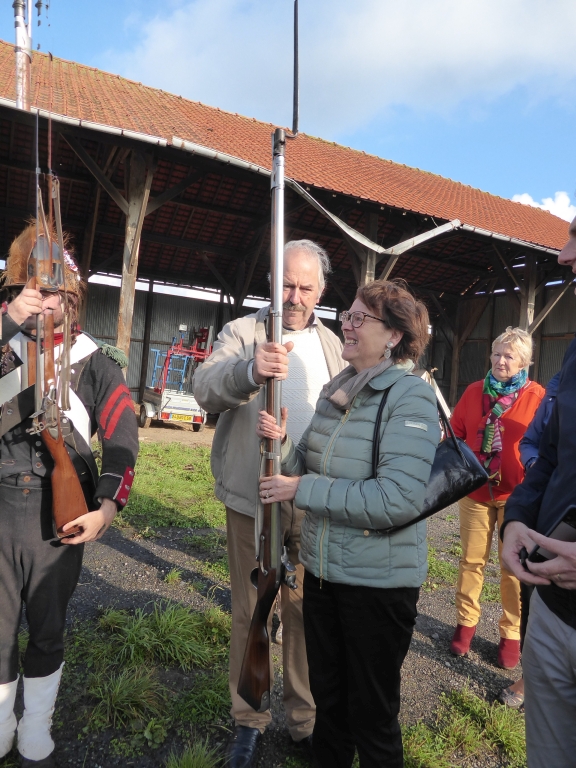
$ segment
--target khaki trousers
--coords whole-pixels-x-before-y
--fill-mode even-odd
[[[479,601],[484,579],[484,570],[490,554],[493,533],[496,526],[500,528],[503,521],[505,501],[496,501],[485,503],[477,502],[465,496],[459,503],[462,556],[460,560],[456,597],[457,622],[466,627],[476,626],[480,618],[481,610]],[[520,585],[516,577],[502,565],[501,556],[502,542],[498,536],[498,550],[500,566],[500,591],[503,611],[499,623],[500,637],[510,639],[520,639]]]
[[[298,590],[291,590],[286,585],[281,585],[281,597],[283,630],[282,645],[283,663],[283,698],[289,732],[295,741],[299,741],[312,733],[315,717],[315,705],[310,691],[302,612],[304,567],[299,563],[300,528],[304,512],[285,501],[282,505],[282,528],[289,559],[296,567]],[[250,573],[256,565],[255,554],[254,518],[237,512],[227,507],[227,532],[232,601],[232,632],[231,636],[229,681],[232,704],[231,713],[236,725],[258,728],[262,733],[271,720],[271,712],[256,713],[238,694],[237,689],[250,623],[256,602],[257,593],[250,580]],[[272,620],[272,611],[268,627],[270,632]]]

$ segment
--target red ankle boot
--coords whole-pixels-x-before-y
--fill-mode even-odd
[[[498,651],[498,664],[501,668],[508,669],[513,669],[518,665],[520,658],[520,641],[515,639],[501,638],[500,641]]]
[[[463,656],[469,651],[471,643],[476,631],[476,626],[469,627],[458,624],[452,639],[450,646],[450,652],[456,656]]]

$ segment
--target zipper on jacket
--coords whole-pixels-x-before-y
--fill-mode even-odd
[[[327,525],[327,518],[323,518],[323,527],[322,532],[320,536],[320,564],[319,570],[320,574],[319,578],[320,582],[320,589],[322,589],[323,579],[323,542]]]
[[[326,477],[326,469],[329,452],[335,439],[341,428],[347,420],[351,411],[354,402],[356,398],[356,395],[351,404],[349,409],[347,409],[339,424],[335,430],[329,442],[325,452],[325,457],[323,467],[324,474]],[[323,578],[323,543],[327,525],[327,519],[323,518],[323,528],[320,536],[319,571],[320,589],[322,588]]]

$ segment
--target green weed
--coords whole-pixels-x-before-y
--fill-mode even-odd
[[[229,563],[227,553],[217,560],[210,562],[201,563],[199,568],[203,575],[218,582],[228,583],[230,579]]]
[[[216,768],[220,763],[217,749],[209,747],[207,738],[205,741],[197,741],[180,755],[173,753],[170,755],[166,764],[166,768]]]
[[[214,724],[226,718],[230,707],[230,698],[227,672],[219,670],[214,673],[204,673],[196,676],[193,688],[182,696],[175,705],[175,714],[178,719],[184,722],[194,724]]]
[[[515,768],[520,768],[525,765],[524,721],[521,714],[495,703],[489,703],[465,689],[442,695],[435,723],[431,726],[423,723],[404,729],[405,768],[452,768],[457,765],[468,764],[471,759],[482,759],[488,752],[499,759],[499,763]]]
[[[213,491],[214,482],[210,469],[210,451],[208,447],[199,446],[191,448],[178,444],[141,443],[136,470],[135,481],[129,503],[123,511],[121,521],[122,525],[131,525],[141,531],[163,526],[176,526],[184,528],[216,528],[225,526],[225,508],[215,497]]]
[[[436,549],[430,545],[428,548],[428,576],[423,588],[426,590],[431,590],[436,588],[441,585],[446,585],[455,586],[458,574],[458,568],[451,563],[441,559],[436,556]]]
[[[462,555],[462,547],[460,542],[454,542],[450,547],[448,550],[449,554],[453,555],[455,557],[460,558]]]
[[[201,549],[211,553],[219,553],[226,548],[227,539],[226,534],[219,531],[211,531],[204,534],[196,534],[183,537],[182,541],[195,548]]]
[[[159,717],[162,711],[166,694],[165,690],[154,677],[151,671],[140,668],[125,670],[119,673],[99,673],[92,675],[89,681],[88,690],[92,697],[97,700],[91,714],[91,724],[98,729],[111,725],[115,727],[126,726],[131,720],[147,720],[151,717]]]
[[[485,581],[483,585],[482,591],[480,597],[480,602],[500,602],[501,597],[499,584],[495,584],[490,582]]]
[[[164,579],[165,582],[170,585],[176,585],[181,583],[182,579],[182,570],[176,568],[172,568],[166,575]]]
[[[142,609],[135,610],[133,614],[119,610],[107,610],[100,620],[100,626],[115,636],[115,655],[117,663],[132,665],[159,663],[166,667],[177,666],[186,671],[194,667],[205,667],[216,663],[226,655],[230,631],[230,618],[219,609],[213,608],[201,613],[173,603],[154,605],[154,612],[146,614]]]

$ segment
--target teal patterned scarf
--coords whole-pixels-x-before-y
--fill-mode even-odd
[[[504,412],[512,406],[528,382],[527,369],[523,369],[506,382],[500,382],[493,375],[490,370],[485,378],[483,389],[483,417],[479,425],[474,450],[479,459],[487,471],[492,484],[497,485],[501,482],[501,463],[502,437],[501,418]]]

